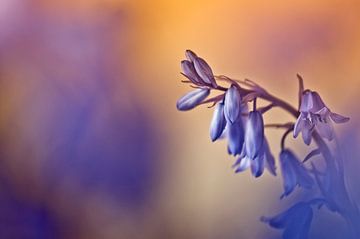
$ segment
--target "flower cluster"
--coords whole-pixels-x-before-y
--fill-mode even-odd
[[[212,120],[210,126],[210,137],[212,141],[215,141],[223,135],[228,139],[228,153],[239,158],[235,162],[234,167],[236,172],[241,172],[250,167],[252,174],[256,177],[261,176],[266,167],[272,175],[276,175],[275,161],[270,151],[269,146],[264,134],[264,122],[262,112],[256,109],[256,101],[253,102],[254,106],[252,111],[248,113],[248,100],[242,96],[243,91],[239,84],[233,81],[228,89],[224,90],[225,93],[214,98],[209,101],[205,101],[209,95],[211,90],[219,88],[212,71],[209,65],[201,58],[191,51],[187,49],[186,53],[187,59],[181,62],[182,70],[182,74],[188,78],[190,83],[192,83],[196,89],[188,93],[179,99],[177,103],[177,108],[182,111],[189,110],[205,102],[211,102],[215,104],[215,108]]]
[[[207,62],[188,49],[186,55],[187,60],[181,61],[182,73],[188,80],[183,82],[192,84],[194,90],[181,97],[177,103],[177,108],[182,111],[190,110],[201,104],[212,104],[214,111],[210,126],[210,137],[213,142],[221,138],[226,138],[228,153],[236,158],[233,166],[236,173],[250,169],[253,176],[257,177],[261,176],[266,168],[272,175],[276,176],[276,162],[271,152],[265,133],[265,126],[285,129],[281,142],[281,151],[279,155],[279,159],[284,191],[280,198],[288,197],[297,186],[307,189],[313,188],[316,183],[322,198],[312,200],[308,202],[299,202],[284,212],[274,217],[263,217],[262,221],[275,228],[284,229],[283,238],[307,238],[308,233],[313,215],[312,204],[326,204],[329,209],[339,212],[347,220],[347,212],[353,209],[351,205],[345,207],[341,204],[351,204],[345,185],[334,181],[338,179],[343,182],[343,167],[335,159],[324,140],[331,140],[335,137],[332,122],[339,123],[346,123],[350,119],[332,112],[325,104],[317,92],[309,90],[304,90],[302,77],[298,75],[299,83],[299,109],[294,108],[286,102],[268,93],[264,88],[249,80],[237,80],[224,76],[216,76]],[[287,137],[291,132],[295,139],[301,132],[304,143],[309,146],[313,138],[318,147],[309,153],[304,160],[300,160],[290,148],[284,146]],[[278,107],[292,114],[297,120],[293,122],[282,124],[264,124],[264,114],[274,107]],[[304,164],[319,153],[323,156],[326,166],[326,172],[320,172],[312,162],[310,168]],[[257,99],[269,102],[267,106],[261,108],[257,107]],[[341,200],[334,199],[334,194],[342,194]],[[212,92],[220,92],[220,94],[209,97]],[[336,184],[330,193],[331,184]],[[225,83],[227,87],[220,84]]]
[[[210,93],[210,88],[217,88],[216,82],[214,76],[210,67],[206,62],[206,61],[199,57],[193,52],[188,49],[185,54],[187,59],[181,62],[182,74],[190,81],[187,81],[195,85],[197,89],[188,93],[181,98],[177,103],[177,109],[183,111],[192,109],[201,103]]]

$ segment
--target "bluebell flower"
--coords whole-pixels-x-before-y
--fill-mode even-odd
[[[201,57],[196,57],[193,62],[194,64],[195,69],[197,73],[201,78],[203,81],[215,88],[217,87],[217,85],[211,68],[204,59],[200,58]]]
[[[244,145],[243,149],[239,157],[235,163],[233,167],[235,168],[235,172],[237,173],[242,172],[249,168],[251,169],[251,172],[254,177],[258,177],[262,175],[264,171],[264,168],[267,168],[270,173],[274,175],[276,175],[276,171],[275,160],[272,154],[271,154],[269,146],[267,141],[264,137],[263,140],[262,146],[257,156],[253,159],[250,158],[246,153],[246,145]]]
[[[188,50],[185,51],[185,55],[188,61],[193,62],[194,62],[194,61],[198,56],[192,51],[188,49]]]
[[[183,72],[181,73],[186,77],[190,80],[190,81],[196,85],[204,85],[204,83],[198,74],[197,74],[195,69],[193,63],[187,60],[183,60],[182,62],[181,60],[181,68]]]
[[[210,126],[210,136],[212,141],[214,141],[218,139],[222,134],[225,128],[226,124],[226,120],[224,114],[224,104],[225,103],[221,102],[217,104],[214,111]]]
[[[210,86],[216,89],[217,85],[211,68],[205,60],[199,57],[193,52],[190,50],[186,50],[185,54],[187,59],[188,60],[183,60],[181,63],[181,67],[183,72],[182,74],[186,77],[193,83],[200,86]]]
[[[264,124],[262,115],[259,111],[255,110],[255,111],[250,112],[248,118],[246,126],[245,140],[245,144],[246,154],[250,159],[255,159],[262,147],[264,139]]]
[[[232,166],[235,168],[235,172],[237,173],[242,172],[248,169],[251,165],[252,160],[248,157],[246,157],[246,153],[245,155],[244,150],[242,150],[242,152],[238,159],[236,161],[234,165]]]
[[[338,123],[343,123],[347,122],[350,118],[331,112],[330,110],[324,103],[319,94],[314,91],[306,90],[302,92],[300,108],[300,114],[295,124],[293,132],[295,139],[301,131],[303,139],[305,144],[309,145],[311,143],[312,135],[313,130],[315,130],[323,137],[331,141],[334,137],[334,132],[333,127],[331,121]]]
[[[241,96],[239,91],[235,85],[231,85],[229,89],[227,90],[225,94],[224,113],[226,118],[228,122],[232,123],[236,121],[238,119],[241,112]]]
[[[242,119],[240,115],[234,123],[227,122],[227,130],[228,146],[228,150],[229,154],[233,155],[237,155],[241,153],[243,148],[244,142],[244,138],[245,132]]]
[[[201,103],[210,93],[210,89],[208,88],[201,88],[194,90],[186,94],[177,101],[177,109],[181,111],[184,111],[192,109]]]
[[[299,202],[285,211],[273,217],[262,217],[261,220],[262,221],[269,224],[272,227],[278,229],[284,229],[282,236],[283,239],[307,239],[309,232],[311,223],[313,216],[313,211],[310,204],[305,202]]]
[[[263,174],[265,166],[265,162],[263,157],[257,157],[254,159],[250,159],[251,161],[250,167],[252,175],[255,177],[259,177]]]
[[[281,197],[288,196],[295,188],[298,185],[305,188],[311,188],[314,182],[307,169],[303,165],[297,158],[292,151],[288,149],[283,149],[280,154],[280,164],[282,173],[283,181],[284,192]]]

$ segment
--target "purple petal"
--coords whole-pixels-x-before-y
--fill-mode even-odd
[[[191,62],[195,62],[194,61],[197,57],[197,56],[194,52],[190,50],[186,50],[185,53],[186,58]]]
[[[198,84],[203,82],[197,74],[193,65],[190,61],[184,60],[182,61],[181,62],[181,67],[184,75],[191,81],[195,84]]]
[[[317,110],[315,114],[319,116],[321,119],[325,119],[328,118],[331,112],[330,111],[327,107],[325,107],[321,108],[318,112]]]
[[[330,118],[336,123],[344,123],[349,121],[350,119],[351,118],[347,117],[334,113],[331,112],[330,114]]]
[[[212,120],[211,119],[210,130],[210,136],[212,141],[214,141],[218,139],[222,134],[226,125],[226,120],[224,114],[224,103],[218,103],[215,108]]]
[[[294,126],[293,136],[295,139],[302,130],[304,126],[305,117],[305,113],[302,113],[302,111],[296,121],[295,125]]]
[[[288,220],[287,225],[283,233],[282,237],[285,238],[300,239],[304,239],[308,238],[311,222],[313,217],[313,213],[312,209],[309,204],[304,204],[304,206],[302,206],[298,207],[296,211],[293,214]]]
[[[247,157],[240,157],[237,161],[237,166],[235,172],[236,173],[242,172],[249,168],[251,164],[251,160]]]
[[[325,123],[327,122],[317,121],[316,125],[316,129],[319,134],[324,138],[328,139],[329,141],[333,140],[334,136],[333,128],[331,122]]]
[[[286,222],[287,215],[284,214],[286,213],[282,213],[273,217],[266,217],[262,216],[260,220],[265,223],[267,223],[272,227],[278,229],[282,229],[286,227],[287,221]]]
[[[248,120],[246,126],[245,140],[246,150],[246,155],[252,159],[254,159],[258,154],[263,144],[264,138],[264,124],[262,114],[258,111],[253,111],[249,113],[249,115]]]
[[[238,119],[237,121],[232,124],[227,124],[228,130],[228,150],[230,154],[235,155],[240,154],[242,151],[243,146],[244,142],[244,128],[241,119]]]
[[[312,97],[313,105],[311,109],[310,110],[311,113],[315,113],[319,111],[324,108],[326,108],[326,106],[318,93],[314,91],[311,92]]]
[[[303,121],[302,136],[303,140],[306,145],[310,145],[312,138],[313,125],[311,124],[309,120],[305,120]]]
[[[228,125],[226,121],[225,123],[225,127],[221,135],[220,136],[219,138],[218,136],[218,140],[221,139],[225,139],[227,137],[228,133],[228,126],[226,125]]]
[[[280,162],[282,170],[283,177],[284,183],[284,192],[283,196],[286,196],[290,194],[294,189],[297,184],[298,184],[302,187],[307,188],[311,188],[314,182],[308,171],[292,152],[292,151],[286,149],[281,152],[280,157]]]
[[[251,160],[251,171],[254,177],[258,177],[262,175],[264,170],[264,155],[260,155],[262,156],[256,157],[257,158]]]
[[[298,170],[297,175],[297,179],[299,186],[309,189],[313,187],[314,182],[313,180],[307,171],[303,170],[305,168],[300,169],[302,170]]]
[[[242,148],[242,150],[239,156],[241,158],[243,158],[247,156],[246,154],[246,150],[245,147],[246,149],[245,143]]]
[[[292,163],[293,168],[296,174],[297,180],[297,184],[298,184],[302,187],[306,188],[310,188],[313,186],[314,182],[308,171],[298,159],[294,156],[292,160],[290,160],[290,163]]]
[[[284,149],[280,154],[280,165],[282,174],[284,191],[282,197],[288,196],[295,188],[297,184],[297,180],[296,173],[291,162],[293,160],[297,160],[294,155],[291,151]]]
[[[299,111],[302,112],[309,112],[313,107],[313,99],[312,94],[310,90],[305,90],[302,95],[300,107]]]
[[[241,108],[241,97],[239,92],[236,86],[234,85],[232,85],[226,92],[225,94],[224,113],[227,120],[231,123],[235,122],[239,117],[239,115],[241,111],[240,106]]]
[[[193,63],[197,73],[205,83],[210,84],[215,88],[217,87],[217,85],[215,81],[213,73],[210,67],[207,63],[206,61],[201,58],[197,57],[198,58],[195,58]]]
[[[295,218],[295,219],[302,215],[302,213],[305,207],[309,207],[309,205],[303,202],[299,202],[288,209],[287,210],[272,217],[262,217],[261,220],[263,222],[268,223],[271,227],[279,229],[283,229],[288,227],[290,222]]]
[[[183,111],[189,110],[194,108],[195,107],[200,103],[210,94],[210,90],[207,88],[201,88],[190,92],[185,95],[178,100],[176,105],[178,110]]]

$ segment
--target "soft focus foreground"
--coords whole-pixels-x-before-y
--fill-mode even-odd
[[[205,106],[195,112],[183,114],[177,112],[175,106],[177,97],[189,90],[178,83],[182,79],[178,62],[183,58],[183,49],[191,48],[205,57],[218,73],[224,72],[235,77],[255,79],[281,98],[292,99],[295,107],[297,103],[296,72],[303,75],[309,88],[316,88],[329,105],[351,118],[341,137],[349,142],[346,147],[348,173],[354,193],[358,196],[356,178],[358,127],[355,122],[360,118],[357,105],[357,95],[359,91],[360,33],[359,4],[351,1],[303,1],[298,4],[282,1],[273,2],[266,5],[261,1],[114,1],[39,1],[2,0],[0,4],[0,153],[0,238],[271,238],[280,236],[258,221],[262,214],[271,215],[281,209],[278,197],[282,190],[278,179],[267,174],[255,181],[247,173],[235,175],[224,149],[225,142],[213,144],[208,138],[211,113]],[[343,238],[340,230],[332,230],[333,217],[316,218],[317,228],[328,228],[310,232],[312,238]],[[269,130],[267,137],[274,154],[278,154],[280,133]],[[274,121],[286,121],[288,116],[279,111],[266,115]],[[301,149],[298,138],[293,145]]]

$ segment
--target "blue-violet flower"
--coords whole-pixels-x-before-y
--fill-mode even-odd
[[[323,137],[329,140],[332,140],[334,136],[334,132],[332,124],[330,119],[336,123],[343,123],[347,122],[350,118],[331,112],[330,110],[324,103],[319,94],[314,91],[306,90],[302,92],[300,108],[300,114],[295,124],[293,132],[295,139],[301,131],[303,139],[305,144],[310,145],[312,137],[312,133],[314,129]]]
[[[262,217],[261,220],[262,221],[269,224],[272,227],[278,229],[284,229],[282,236],[283,239],[304,239],[308,238],[311,223],[313,216],[313,211],[310,204],[305,202],[299,202],[285,211],[273,217],[267,218],[269,217]]]
[[[303,165],[297,158],[291,150],[287,149],[283,149],[281,152],[279,157],[282,174],[283,180],[284,193],[281,197],[288,196],[295,188],[298,185],[305,188],[311,188],[314,182],[312,178],[307,170]]]
[[[241,96],[239,91],[235,85],[231,85],[229,89],[227,90],[225,94],[224,113],[226,118],[228,122],[233,123],[238,119],[241,112]]]
[[[200,88],[195,90],[194,90],[186,94],[178,100],[176,105],[178,110],[183,111],[191,110],[192,109],[201,103],[210,93],[210,89],[208,88]]]
[[[245,139],[245,145],[246,155],[251,159],[255,159],[262,147],[262,146],[264,139],[264,124],[262,115],[259,111],[255,110],[255,111],[250,112],[248,118],[246,126]]]
[[[226,124],[226,120],[224,114],[224,103],[222,102],[216,104],[215,108],[211,122],[210,127],[210,136],[212,141],[214,141],[218,139],[222,134],[225,128]]]

